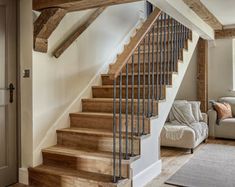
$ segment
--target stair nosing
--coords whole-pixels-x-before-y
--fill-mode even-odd
[[[107,131],[105,132],[102,128],[102,131],[97,131],[97,129],[85,128],[80,128],[72,127],[68,128],[60,129],[56,130],[57,133],[67,133],[82,134],[94,136],[112,137],[113,137],[113,132],[109,131]],[[136,136],[132,137],[137,140],[141,139],[141,137]],[[125,138],[125,132],[122,132],[122,138]],[[119,134],[118,131],[116,137],[119,138]],[[128,135],[129,139],[131,136],[130,132]],[[86,130],[87,131],[82,131],[82,130]]]
[[[70,156],[68,157],[84,158],[98,160],[104,160],[108,161],[113,160],[113,156],[112,152],[98,152],[93,150],[89,150],[81,149],[81,148],[78,150],[74,148],[70,147],[60,146],[56,145],[42,150],[42,153],[46,153],[51,154]],[[131,156],[129,160],[123,159],[122,158],[122,163],[126,165],[127,164],[129,164],[139,158],[139,154],[138,156],[132,157]],[[69,153],[63,152],[62,152],[58,150],[53,150],[54,148],[63,149],[66,151],[66,150],[70,150],[72,151]],[[77,153],[80,151],[81,153],[79,154],[73,153],[71,153],[71,152],[76,151]],[[119,154],[118,155],[117,153],[116,158],[118,158]],[[92,154],[89,154],[90,153]]]
[[[112,181],[105,180],[100,180],[100,178],[84,177],[85,176],[87,176],[87,174],[91,174],[89,175],[92,176],[96,175],[97,177],[99,176],[103,179],[104,179],[104,176],[109,177],[112,179],[112,176],[111,175],[95,173],[86,171],[70,169],[67,169],[58,167],[43,165],[39,165],[39,166],[32,168],[30,166],[29,171],[30,172],[38,172],[51,175],[55,175],[68,177],[72,177],[76,178],[81,181],[85,181],[89,180],[90,182],[98,184],[101,183],[111,184],[113,185]],[[124,179],[115,184],[121,183],[130,179]],[[52,172],[53,170],[53,174]],[[62,170],[64,171],[61,171]]]

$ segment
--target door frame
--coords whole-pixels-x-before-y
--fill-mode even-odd
[[[17,179],[18,181],[16,182],[19,182],[19,169],[21,166],[21,99],[20,88],[21,90],[20,83],[20,74],[21,76],[20,69],[20,1],[16,0],[16,16],[17,14],[16,21],[16,85],[16,97],[17,101],[16,108],[16,132],[17,138],[16,136],[17,141],[17,145],[16,143],[17,149]]]

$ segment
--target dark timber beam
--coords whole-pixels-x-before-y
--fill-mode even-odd
[[[143,0],[33,0],[33,9],[36,10],[41,10],[55,7],[64,9],[68,11],[72,11],[83,10],[87,9],[96,8],[113,5],[134,2],[141,1]]]
[[[43,52],[46,53],[48,48],[48,39],[53,32],[59,24],[60,22],[66,14],[67,11],[63,9],[57,8],[50,8],[42,11],[40,15],[34,23],[34,50],[39,52]]]
[[[230,28],[232,29],[227,29],[219,30],[215,31],[215,39],[231,38],[235,37],[235,28]]]
[[[207,112],[208,108],[208,41],[201,38],[200,38],[198,42],[197,63],[197,97],[198,99],[201,103],[201,111],[203,112]]]
[[[209,25],[215,30],[220,30],[224,27],[222,25],[218,20],[204,5],[200,0],[183,0],[185,3],[186,4],[200,17]]]

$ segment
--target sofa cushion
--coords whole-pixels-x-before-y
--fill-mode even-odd
[[[234,126],[234,129],[230,129],[235,131],[235,118],[226,118],[228,119],[224,119],[219,122],[219,125],[224,126]]]
[[[222,102],[229,103],[231,107],[232,111],[232,114],[234,118],[235,116],[235,97],[223,97],[221,98],[217,101]]]
[[[217,112],[218,116],[218,120],[222,120],[227,118],[231,118],[232,116],[232,112],[230,104],[226,103],[223,103],[215,102],[213,106],[214,108]]]
[[[187,126],[182,126],[166,123],[164,127],[168,126],[167,127],[169,128],[163,128],[161,134],[161,145],[164,146],[172,147],[189,148],[194,148],[201,143],[204,139],[208,137],[208,127],[205,123],[201,123],[198,125],[201,125],[203,129],[204,128],[206,133],[202,134],[198,139],[196,139],[196,135],[194,130],[191,128]],[[175,131],[181,131],[178,133],[182,135],[181,136],[180,139],[175,140],[171,138],[167,135],[169,130],[173,132],[172,128],[175,128]]]
[[[187,102],[174,102],[170,112],[169,115],[169,121],[171,122],[176,121],[182,124],[190,124],[196,122],[196,121],[193,114],[191,105]]]

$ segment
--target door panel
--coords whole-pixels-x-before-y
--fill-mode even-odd
[[[0,187],[4,187],[17,182],[17,145],[16,141],[17,136],[16,115],[16,89],[14,92],[14,99],[12,103],[9,102],[9,91],[8,87],[10,83],[14,84],[16,87],[16,22],[16,0],[0,0]]]
[[[0,149],[1,147],[0,156],[0,168],[2,168],[6,166],[6,133],[5,135],[6,129],[6,114],[5,109],[6,111],[5,94],[5,68],[6,70],[5,63],[5,42],[6,32],[5,34],[6,28],[6,10],[5,6],[0,6],[0,49]]]

